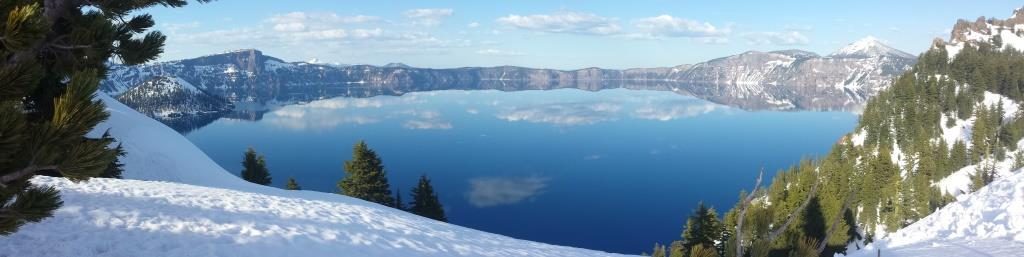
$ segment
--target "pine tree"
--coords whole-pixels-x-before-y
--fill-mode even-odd
[[[682,235],[684,242],[684,246],[687,251],[697,245],[701,245],[707,248],[715,248],[715,241],[719,239],[724,229],[721,224],[714,209],[706,207],[701,201],[697,208],[687,221],[686,228]]]
[[[252,147],[249,147],[245,153],[242,160],[243,169],[241,175],[243,179],[252,183],[263,185],[271,185],[271,179],[269,171],[266,166],[264,155],[258,155]]]
[[[666,247],[657,243],[655,243],[652,253],[650,256],[653,257],[669,257],[667,256],[666,255]]]
[[[302,190],[301,187],[294,178],[290,177],[286,185],[286,189],[289,190]]]
[[[345,161],[344,166],[346,177],[337,183],[342,194],[372,202],[388,206],[394,206],[394,201],[382,161],[372,149],[370,149],[364,141],[359,141],[354,145],[351,160]]]
[[[154,26],[152,16],[145,14],[138,14],[138,10],[156,5],[178,7],[188,4],[185,0],[87,1],[82,0],[3,0],[0,6],[0,55],[0,235],[14,234],[21,225],[46,219],[63,204],[55,188],[32,185],[28,180],[36,175],[48,172],[77,181],[99,176],[114,163],[118,153],[109,146],[114,141],[110,137],[87,138],[86,134],[109,116],[102,102],[94,97],[101,81],[106,75],[108,61],[117,60],[126,65],[135,65],[155,59],[162,51],[165,39],[161,33],[148,30]]]
[[[409,208],[409,211],[418,215],[436,220],[447,222],[447,219],[443,207],[438,198],[433,188],[429,179],[426,175],[422,175],[419,180],[416,187],[412,188],[412,193],[413,201]]]
[[[672,242],[669,247],[669,254],[668,252],[669,257],[684,257],[685,255],[685,250],[686,250],[682,241],[676,241]]]
[[[120,162],[120,157],[125,157],[126,153],[122,145],[118,144],[114,149],[115,153],[118,158],[115,158],[107,167],[104,171],[99,177],[108,178],[119,178],[117,179],[123,178],[123,168],[124,164]]]
[[[397,209],[401,210],[405,210],[407,211],[408,209],[403,201],[401,191],[397,189],[395,196],[395,201],[393,205],[394,208]]]

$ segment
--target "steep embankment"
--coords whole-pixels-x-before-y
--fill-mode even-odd
[[[127,154],[123,159],[126,180],[94,179],[79,184],[60,178],[36,177],[33,183],[58,187],[65,203],[50,219],[26,225],[17,233],[5,238],[0,246],[0,257],[47,256],[400,256],[541,256],[562,257],[623,256],[595,251],[524,241],[435,221],[379,205],[339,195],[307,191],[290,191],[250,184],[225,171],[185,138],[169,128],[101,94],[111,114],[111,119],[95,129],[96,134],[108,130],[124,146]]]

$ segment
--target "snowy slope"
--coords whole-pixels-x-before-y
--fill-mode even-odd
[[[61,178],[36,177],[34,183],[53,186],[60,190],[65,204],[52,218],[24,226],[17,234],[4,238],[0,248],[0,257],[55,256],[469,256],[549,256],[556,257],[589,256],[624,256],[582,249],[550,245],[511,238],[438,222],[372,203],[339,195],[307,191],[289,191],[247,183],[224,170],[177,132],[101,94],[111,113],[111,120],[96,128],[96,134],[107,129],[123,144],[128,154],[124,159],[126,180],[96,179],[81,183],[73,183]]]
[[[992,183],[975,192],[971,192],[972,177],[975,173],[978,165],[969,165],[934,183],[942,192],[958,197],[956,201],[914,223],[891,234],[886,235],[864,249],[851,251],[851,256],[877,256],[880,250],[882,256],[892,257],[969,256],[985,257],[996,256],[1024,256],[1024,223],[1024,172],[1013,169],[1017,151],[1023,151],[1024,140],[1017,143],[1019,150],[1008,152],[1005,160],[983,159],[981,163],[994,168],[996,180]],[[955,125],[951,127],[942,126],[942,137],[949,144],[958,141],[969,143],[975,117],[955,120]],[[983,100],[977,104],[993,108],[1001,103],[1007,119],[1012,119],[1020,109],[1020,104],[1004,96],[986,91]],[[856,145],[862,145],[866,134],[861,130],[851,135],[851,141]],[[947,118],[944,114],[940,123],[945,124]]]
[[[876,256],[877,250],[881,249],[882,256],[908,257],[945,256],[1021,256],[1024,251],[1024,173],[1018,171],[1011,176],[999,179],[978,191],[963,197],[921,220],[895,233],[864,250],[856,252],[851,256]]]

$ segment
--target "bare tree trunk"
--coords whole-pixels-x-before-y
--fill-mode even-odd
[[[759,175],[751,192],[750,191],[741,204],[740,212],[738,214],[736,227],[734,236],[736,240],[736,257],[743,257],[742,230],[743,224],[745,219],[745,215],[748,208],[753,199],[757,192],[762,181],[764,172],[764,168],[762,167],[759,173]]]

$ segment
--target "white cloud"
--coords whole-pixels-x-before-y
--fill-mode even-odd
[[[784,32],[757,32],[744,34],[744,36],[751,44],[770,45],[806,45],[810,42],[809,38],[804,35],[799,31],[786,31]]]
[[[265,21],[271,24],[275,31],[289,32],[313,30],[323,30],[336,28],[341,25],[346,24],[366,23],[380,20],[379,17],[363,15],[349,16],[341,16],[335,13],[318,13],[295,12],[274,15]]]
[[[344,25],[370,22],[379,20],[380,18],[373,16],[360,15],[352,16],[341,16],[334,13],[319,13],[292,12],[288,13],[274,15],[265,20],[275,33],[269,36],[276,36],[280,39],[286,41],[319,40],[362,39],[367,39],[380,36],[383,32],[381,28],[369,29],[349,29],[343,28]]]
[[[694,117],[712,112],[720,108],[720,106],[714,104],[701,101],[666,101],[662,102],[658,102],[637,108],[633,111],[633,116],[640,119],[656,120],[661,121],[667,121],[684,118]]]
[[[432,26],[436,26],[440,24],[443,19],[453,15],[454,13],[453,9],[445,8],[440,8],[438,9],[414,9],[405,11],[403,14],[406,18],[413,20],[415,25]]]
[[[342,125],[365,125],[380,122],[380,119],[371,116],[357,115],[339,115],[335,110],[320,108],[311,108],[310,106],[296,105],[291,105],[268,113],[264,115],[263,120],[275,126],[288,129],[300,131],[315,130],[327,130],[335,128]]]
[[[520,121],[524,121],[534,123],[546,123],[563,126],[588,125],[600,122],[615,120],[618,113],[622,107],[620,104],[612,103],[598,102],[596,103],[581,103],[551,104],[516,108],[497,115],[499,119],[513,122]]]
[[[403,127],[407,129],[420,130],[447,130],[453,128],[452,124],[450,122],[437,120],[409,120],[403,123]]]
[[[351,30],[350,34],[352,38],[359,39],[365,39],[379,37],[383,32],[383,30],[379,28],[374,28],[376,29],[359,29]]]
[[[554,33],[565,33],[599,35],[610,35],[619,33],[622,29],[617,23],[616,19],[596,15],[591,13],[569,12],[562,12],[553,14],[522,15],[510,15],[503,17],[497,19],[497,22],[504,25],[526,30]]]
[[[476,22],[472,22],[468,24],[467,23],[467,27],[472,28],[476,28],[480,26],[480,23]]]
[[[731,28],[719,28],[707,22],[701,22],[693,20],[675,17],[668,15],[661,15],[657,16],[640,19],[634,22],[634,26],[638,28],[643,34],[653,37],[691,37],[695,38],[720,37],[727,35],[731,32]]]
[[[510,51],[495,49],[481,49],[476,52],[476,53],[481,55],[498,56],[522,56],[526,54],[520,52],[514,51]]]
[[[162,25],[162,28],[172,33],[174,33],[182,30],[186,30],[198,28],[200,27],[201,23],[200,23],[196,21],[192,21],[194,22],[184,23],[169,23]]]
[[[399,113],[402,114],[414,116],[414,118],[404,122],[402,126],[407,129],[418,130],[446,130],[454,128],[450,122],[442,119],[440,112],[432,110],[407,110]]]
[[[538,177],[512,178],[495,178],[474,178],[469,181],[471,187],[467,195],[471,204],[477,207],[490,207],[494,206],[515,204],[539,196],[548,185],[549,179]]]

